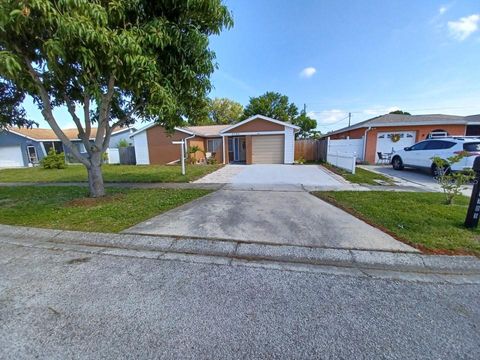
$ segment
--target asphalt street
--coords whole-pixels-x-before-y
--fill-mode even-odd
[[[480,352],[480,286],[393,280],[300,271],[288,271],[245,266],[220,265],[205,263],[90,254],[70,251],[40,249],[2,244],[0,250],[0,359],[41,358],[45,359],[88,358],[238,359],[250,358],[301,359],[477,359]]]

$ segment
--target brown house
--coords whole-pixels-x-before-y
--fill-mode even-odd
[[[480,115],[463,116],[445,115],[440,114],[432,115],[409,115],[387,114],[388,115],[379,116],[324,135],[332,140],[341,139],[364,139],[364,159],[370,163],[375,163],[378,159],[378,153],[389,153],[396,150],[402,149],[427,138],[447,136],[480,136]]]
[[[203,161],[206,155],[213,157],[220,163],[238,163],[253,164],[257,163],[290,164],[294,162],[294,134],[300,129],[295,125],[260,115],[256,115],[234,125],[221,125],[176,127],[172,133],[168,133],[162,126],[154,124],[149,125],[132,134],[135,145],[137,164],[167,164],[176,162],[181,159],[181,148],[179,144],[173,144],[173,142],[184,141],[186,149],[196,146],[200,149],[195,155],[197,161]]]

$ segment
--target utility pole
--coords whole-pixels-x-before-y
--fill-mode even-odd
[[[348,126],[350,127],[351,125],[351,113],[350,111],[348,116],[349,118]]]
[[[306,116],[306,105],[304,102],[303,111]]]

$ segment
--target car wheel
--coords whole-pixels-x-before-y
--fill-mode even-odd
[[[402,160],[399,156],[395,156],[392,160],[392,165],[394,170],[402,170],[404,168]]]

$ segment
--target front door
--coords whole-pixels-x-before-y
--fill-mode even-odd
[[[236,162],[245,162],[246,160],[246,146],[245,137],[234,137],[233,140],[233,161]]]
[[[33,146],[27,146],[27,153],[29,161],[29,163],[36,164],[38,163],[38,158],[36,150],[37,149]]]

